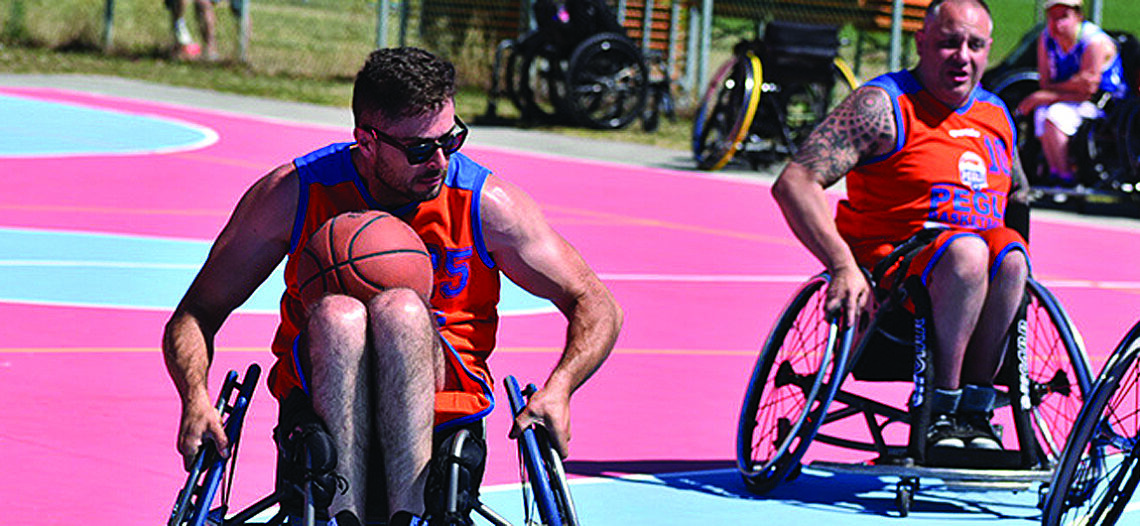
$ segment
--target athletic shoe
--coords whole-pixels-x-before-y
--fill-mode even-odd
[[[965,441],[960,437],[960,433],[954,419],[951,415],[943,414],[936,414],[933,418],[927,433],[926,443],[928,448],[938,447],[941,448],[964,448],[966,445]]]
[[[974,449],[991,450],[995,451],[1003,449],[1000,435],[990,421],[990,415],[983,413],[968,413],[959,417],[963,435],[967,438],[967,447]]]

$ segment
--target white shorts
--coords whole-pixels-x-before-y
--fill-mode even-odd
[[[1075,134],[1083,120],[1103,116],[1103,111],[1090,101],[1082,102],[1059,102],[1044,106],[1037,107],[1034,113],[1035,137],[1041,137],[1046,121],[1051,123],[1067,136],[1071,136]]]

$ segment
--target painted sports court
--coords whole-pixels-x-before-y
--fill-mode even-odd
[[[164,525],[184,476],[174,445],[180,407],[159,352],[162,327],[244,189],[270,168],[329,143],[351,139],[349,110],[288,104],[103,78],[0,76],[0,428],[0,523],[19,525]],[[474,126],[465,152],[534,195],[557,230],[578,247],[625,307],[626,325],[612,358],[574,398],[574,437],[567,467],[583,525],[809,524],[1035,524],[1037,492],[950,492],[938,480],[925,480],[907,520],[894,516],[894,479],[808,471],[763,499],[748,494],[732,466],[736,419],[757,349],[795,286],[820,267],[787,229],[769,193],[768,178],[753,172],[706,174],[691,171],[685,153],[586,141],[540,133]],[[1031,247],[1036,277],[1057,295],[1083,335],[1096,370],[1140,312],[1140,221],[1082,217],[1044,212],[1034,215]],[[499,347],[491,362],[494,374],[541,382],[559,354],[564,320],[548,305],[514,289],[506,293]],[[281,278],[274,276],[220,332],[211,385],[219,385],[225,371],[256,362],[267,368]],[[277,407],[262,384],[257,391],[244,435],[231,505],[239,509],[272,491],[274,452],[270,435]],[[504,393],[499,386],[500,406],[488,421],[490,456],[482,499],[518,525],[522,514]],[[814,457],[855,461],[853,454],[820,449]],[[1140,521],[1135,508],[1121,522]]]

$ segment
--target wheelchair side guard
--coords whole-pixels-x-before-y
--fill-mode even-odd
[[[167,526],[201,526],[208,520],[219,522],[218,516],[225,514],[227,495],[223,495],[223,505],[212,513],[209,508],[221,484],[227,459],[221,457],[214,448],[204,445],[195,457],[186,484],[179,492]],[[236,371],[230,371],[220,391],[216,407],[224,421],[223,426],[231,449],[230,462],[235,458],[244,419],[261,371],[257,364],[251,364],[247,370],[244,379],[239,382]]]
[[[335,493],[347,491],[347,481],[335,472],[338,462],[335,443],[325,424],[313,409],[311,403],[301,390],[295,389],[285,400],[282,414],[291,415],[274,429],[274,440],[282,460],[283,480],[292,481],[284,491],[295,494],[281,496],[286,500],[293,498],[311,505],[316,509],[328,509]]]

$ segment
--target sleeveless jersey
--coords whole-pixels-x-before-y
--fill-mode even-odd
[[[430,254],[434,273],[434,283],[430,302],[443,342],[444,352],[450,366],[445,390],[436,394],[436,430],[478,420],[490,412],[494,403],[486,361],[494,346],[498,321],[499,273],[483,242],[479,212],[481,188],[490,171],[460,153],[453,154],[440,193],[436,198],[390,210],[385,210],[370,195],[352,163],[350,151],[352,142],[331,145],[293,160],[301,189],[284,274],[287,287],[281,301],[281,320],[272,347],[277,360],[269,376],[270,390],[282,401],[295,386],[308,391],[307,379],[301,374],[296,347],[305,319],[296,277],[298,257],[310,236],[329,218],[350,211],[380,208],[404,220],[419,234]]]
[[[839,203],[836,219],[840,234],[852,248],[860,264],[870,265],[874,256],[882,257],[892,246],[909,238],[924,228],[941,227],[979,231],[1003,225],[1007,198],[1011,188],[1012,149],[1016,144],[1016,129],[1006,106],[995,96],[978,86],[962,108],[951,109],[930,95],[908,70],[873,78],[867,85],[883,89],[891,97],[897,133],[895,148],[885,155],[864,161],[846,175],[847,198]]]
[[[1062,82],[1069,79],[1080,70],[1081,61],[1089,42],[1100,35],[1107,35],[1099,26],[1085,20],[1081,26],[1076,44],[1068,52],[1064,51],[1060,45],[1049,33],[1047,28],[1043,33],[1050,72],[1050,77],[1056,82]],[[1099,89],[1110,94],[1114,98],[1124,98],[1127,93],[1127,85],[1124,79],[1123,64],[1118,50],[1113,59],[1102,73]]]

